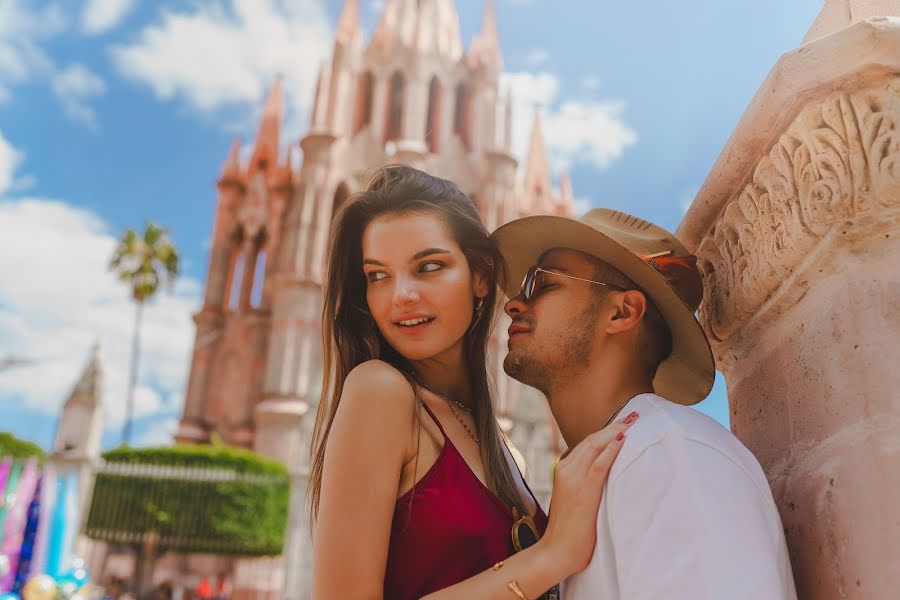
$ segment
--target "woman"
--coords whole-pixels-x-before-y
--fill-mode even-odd
[[[593,548],[596,516],[603,484],[627,424],[620,421],[585,441],[558,465],[554,483],[554,514],[549,523],[515,466],[499,432],[492,409],[485,358],[502,263],[470,199],[452,183],[403,165],[381,168],[365,188],[335,218],[324,285],[323,338],[325,350],[323,391],[314,434],[310,488],[310,519],[314,523],[313,598],[536,598],[558,581],[585,566]],[[517,533],[531,520],[543,538],[509,558],[514,546],[526,547],[522,539],[511,540],[514,521]]]

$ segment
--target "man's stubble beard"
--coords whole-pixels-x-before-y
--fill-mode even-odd
[[[596,299],[570,321],[568,325],[556,332],[550,332],[544,348],[532,348],[516,352],[510,351],[504,359],[504,370],[511,377],[542,392],[547,398],[567,380],[580,375],[589,368],[594,345],[594,331],[599,319],[600,301]]]

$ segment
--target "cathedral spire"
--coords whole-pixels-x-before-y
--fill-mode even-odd
[[[328,112],[329,94],[331,82],[331,70],[327,63],[323,62],[320,68],[317,80],[317,84],[311,116],[311,130],[318,131],[326,129],[326,123]]]
[[[251,161],[251,168],[259,167],[263,162],[266,166],[276,164],[279,150],[279,133],[283,108],[283,78],[278,75],[271,89],[267,98]]]
[[[94,407],[100,404],[101,384],[101,371],[99,355],[99,343],[95,342],[92,348],[89,359],[79,379],[65,403],[65,407],[74,404],[80,404],[89,407]]]
[[[240,158],[239,160],[241,142],[240,137],[236,137],[233,142],[227,158],[223,165],[220,178],[222,180],[239,177],[240,171]]]
[[[383,48],[390,48],[398,44],[421,52],[438,54],[456,61],[462,56],[463,51],[458,14],[453,0],[387,0],[378,23],[372,36],[372,43]]]
[[[571,176],[567,170],[560,174],[559,183],[560,193],[559,202],[557,206],[557,213],[563,216],[575,217],[575,201],[572,189]]]
[[[495,9],[493,0],[486,0],[484,14],[482,22],[481,30],[474,38],[470,50],[470,54],[475,58],[486,63],[496,65],[497,69],[502,69],[503,62],[499,39]]]
[[[345,0],[345,2],[338,20],[336,35],[336,41],[343,44],[352,45],[361,38],[362,30],[360,20],[358,0]]]
[[[99,456],[100,438],[103,426],[102,403],[102,373],[99,354],[99,344],[95,342],[91,351],[90,357],[77,382],[66,400],[58,417],[53,449],[55,454],[77,459],[91,459]]]
[[[543,138],[539,109],[535,106],[533,123],[524,179],[525,190],[528,195],[533,198],[534,203],[539,206],[542,200],[550,197],[552,192],[551,185],[551,175]]]

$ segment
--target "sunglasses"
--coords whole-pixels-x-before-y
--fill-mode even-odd
[[[530,302],[534,296],[536,290],[540,290],[543,285],[543,274],[550,274],[576,280],[613,288],[622,291],[626,291],[625,288],[611,284],[578,277],[545,269],[536,265],[532,265],[528,270],[525,276],[519,293],[526,302]]]
[[[540,537],[539,533],[531,515],[526,514],[520,518],[517,507],[512,508],[514,521],[511,532],[513,546],[516,552],[521,551],[537,543]]]
[[[531,515],[527,514],[519,517],[517,507],[512,508],[514,522],[511,532],[513,546],[516,552],[522,551],[536,544],[540,537],[539,533]],[[559,600],[559,586],[555,585],[547,592],[543,595],[537,600]]]

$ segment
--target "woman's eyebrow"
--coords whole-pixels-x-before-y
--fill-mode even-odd
[[[438,254],[451,254],[450,250],[434,247],[436,248],[429,248],[418,252],[409,260],[412,262],[431,255]],[[367,265],[386,266],[383,262],[373,259],[367,258],[363,260],[363,265]]]
[[[417,253],[412,257],[412,261],[418,260],[424,257],[435,254],[451,254],[450,250],[434,247],[436,248],[429,248],[421,251]]]

